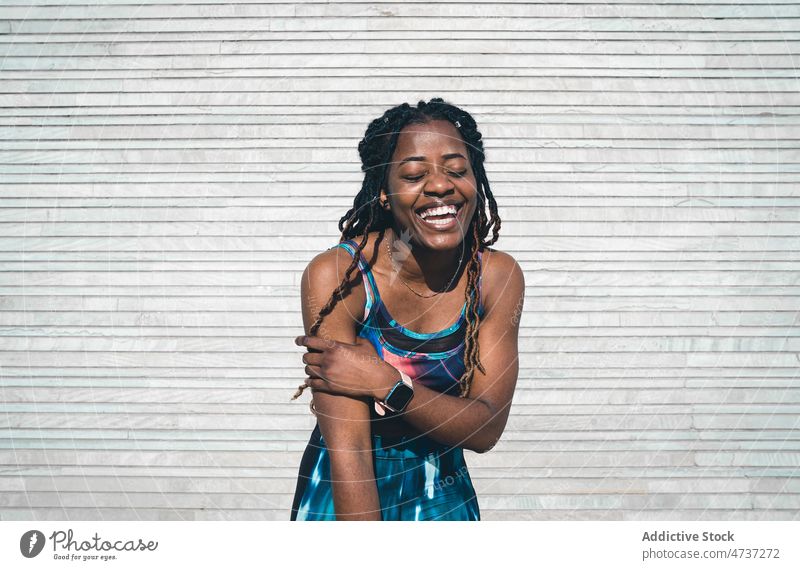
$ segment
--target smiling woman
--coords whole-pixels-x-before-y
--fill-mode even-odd
[[[371,123],[358,146],[365,178],[352,208],[340,221],[341,242],[315,257],[304,271],[300,290],[306,335],[295,340],[308,351],[302,355],[307,377],[293,398],[310,386],[317,422],[302,459],[291,515],[291,520],[479,520],[479,505],[462,450],[490,451],[504,431],[518,374],[518,318],[523,305],[524,281],[521,269],[512,256],[489,247],[499,239],[500,220],[483,165],[483,144],[474,119],[466,112],[437,98],[412,106],[405,104],[390,109]]]

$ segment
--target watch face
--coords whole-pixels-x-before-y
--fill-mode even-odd
[[[408,404],[413,396],[413,389],[404,383],[398,383],[387,397],[385,401],[386,405],[395,411],[403,411]]]

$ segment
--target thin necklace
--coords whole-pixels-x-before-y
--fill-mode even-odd
[[[400,271],[397,269],[397,275],[401,282],[411,291],[416,295],[423,298],[429,298],[433,297],[442,293],[444,291],[437,291],[430,295],[424,295],[419,293],[412,288],[409,284],[404,281],[400,275]],[[387,239],[387,249],[391,263],[394,269],[396,264],[393,258],[391,248]],[[394,242],[394,232],[392,232],[392,245]],[[459,268],[461,265],[463,260],[461,258],[459,261]]]

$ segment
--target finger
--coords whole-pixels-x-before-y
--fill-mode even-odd
[[[305,385],[309,387],[312,394],[318,392],[326,393],[331,394],[338,394],[339,392],[332,388],[329,383],[322,379],[311,377],[305,378]]]
[[[299,345],[315,350],[324,350],[327,348],[331,348],[337,342],[330,339],[325,339],[318,337],[305,335],[301,337],[297,337],[296,342]]]
[[[330,389],[330,387],[326,384],[322,384],[316,385],[310,388],[312,395],[316,393],[337,394],[338,396],[338,393]]]
[[[315,366],[321,366],[324,355],[318,352],[307,352],[302,355],[302,363]]]
[[[304,369],[305,374],[310,377],[316,379],[320,379],[327,383],[327,379],[323,376],[319,367],[315,366],[307,365]]]
[[[312,394],[315,391],[319,391],[325,388],[325,381],[320,379],[311,377],[307,377],[303,383],[312,390]]]

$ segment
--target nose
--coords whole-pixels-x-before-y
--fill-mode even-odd
[[[453,188],[452,182],[448,176],[446,176],[444,168],[438,168],[434,166],[432,171],[425,186],[425,190],[428,192],[440,192],[449,190]]]

